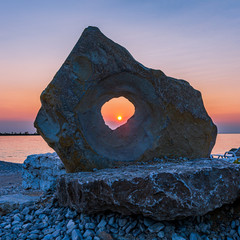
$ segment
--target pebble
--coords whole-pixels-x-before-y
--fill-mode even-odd
[[[107,223],[103,218],[97,226],[98,228],[102,228],[106,226]]]
[[[172,235],[172,240],[186,240],[186,239],[179,235],[175,233],[173,234]]]
[[[199,234],[195,233],[191,233],[190,236],[190,240],[201,240],[201,236],[200,238]]]
[[[90,229],[86,230],[84,234],[83,235],[84,238],[86,238],[90,236],[91,236],[91,237],[95,235],[94,231],[92,230],[88,230]]]
[[[80,230],[76,229],[75,228],[72,232],[71,237],[72,235],[72,240],[82,240],[83,238],[82,234],[81,234]]]
[[[228,222],[220,221],[216,228],[216,223],[214,228],[211,219],[208,215],[176,221],[166,221],[158,222],[154,220],[140,216],[122,216],[116,213],[97,214],[93,215],[79,214],[77,212],[67,208],[61,207],[49,200],[46,203],[17,209],[8,214],[0,216],[0,240],[29,239],[41,239],[46,240],[50,239],[63,240],[111,240],[115,239],[122,240],[133,240],[131,239],[146,240],[148,239],[155,240],[161,239],[166,240],[183,240],[187,239],[192,240],[220,240],[224,239],[231,240],[240,239],[240,225],[238,216]]]
[[[92,229],[92,230],[96,228],[96,225],[93,223],[86,223],[85,225],[85,229]]]
[[[165,234],[164,235],[164,231],[160,231],[160,233],[159,231],[157,235],[159,238],[163,238]]]
[[[71,219],[70,219],[67,224],[67,229],[69,230],[73,230],[75,228],[75,224],[73,220]]]
[[[160,222],[158,223],[156,223],[148,227],[148,230],[152,233],[156,233],[162,230],[165,226],[165,225]]]
[[[235,229],[236,225],[236,223],[237,222],[233,221],[231,223],[231,228],[234,229]]]

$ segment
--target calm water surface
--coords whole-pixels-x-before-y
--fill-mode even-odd
[[[38,154],[43,153],[54,152],[54,150],[50,148],[47,144],[42,138],[41,136],[0,136],[0,161],[12,162],[17,163],[23,163],[27,156],[33,154]]]
[[[12,162],[19,163],[23,163],[27,156],[33,154],[38,154],[43,153],[54,152],[53,151],[40,136],[0,136],[0,161]],[[223,153],[229,150],[234,147],[236,148],[240,147],[240,134],[218,134],[216,143],[212,153]]]

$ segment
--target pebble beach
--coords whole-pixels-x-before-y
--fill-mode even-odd
[[[106,240],[110,239],[129,240],[133,239],[146,240],[168,239],[175,240],[181,240],[188,239],[192,240],[205,239],[211,239],[216,240],[225,239],[229,240],[240,239],[240,206],[238,201],[231,205],[226,205],[218,209],[203,216],[191,217],[185,219],[172,221],[163,221],[159,222],[140,216],[124,216],[117,213],[113,213],[107,212],[94,215],[88,215],[80,213],[72,209],[59,206],[53,192],[45,192],[37,202],[31,206],[22,206],[7,214],[1,213],[0,218],[0,239],[4,240],[21,239],[39,239],[76,240],[80,239],[93,240]],[[21,188],[21,164],[6,163],[0,162],[1,166],[0,176],[1,180],[8,176],[15,176],[15,181],[6,182],[1,184],[0,195],[12,194],[19,191],[25,194],[33,194]]]

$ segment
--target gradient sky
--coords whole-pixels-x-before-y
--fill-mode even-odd
[[[195,88],[201,91],[206,109],[218,127],[219,132],[240,132],[240,4],[239,0],[191,0],[160,0],[156,1],[98,0],[87,1],[73,0],[33,0],[10,0],[0,2],[0,131],[34,131],[32,124],[40,107],[39,95],[51,80],[72,49],[85,27],[90,25],[99,27],[104,34],[130,51],[134,58],[148,67],[162,70],[166,75],[186,80]]]

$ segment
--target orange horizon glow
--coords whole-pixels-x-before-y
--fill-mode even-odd
[[[101,109],[101,113],[106,125],[113,130],[122,125],[126,123],[130,117],[131,118],[134,114],[135,112],[135,108],[134,106],[129,100],[124,97],[119,97],[117,98],[113,98],[104,104]]]

